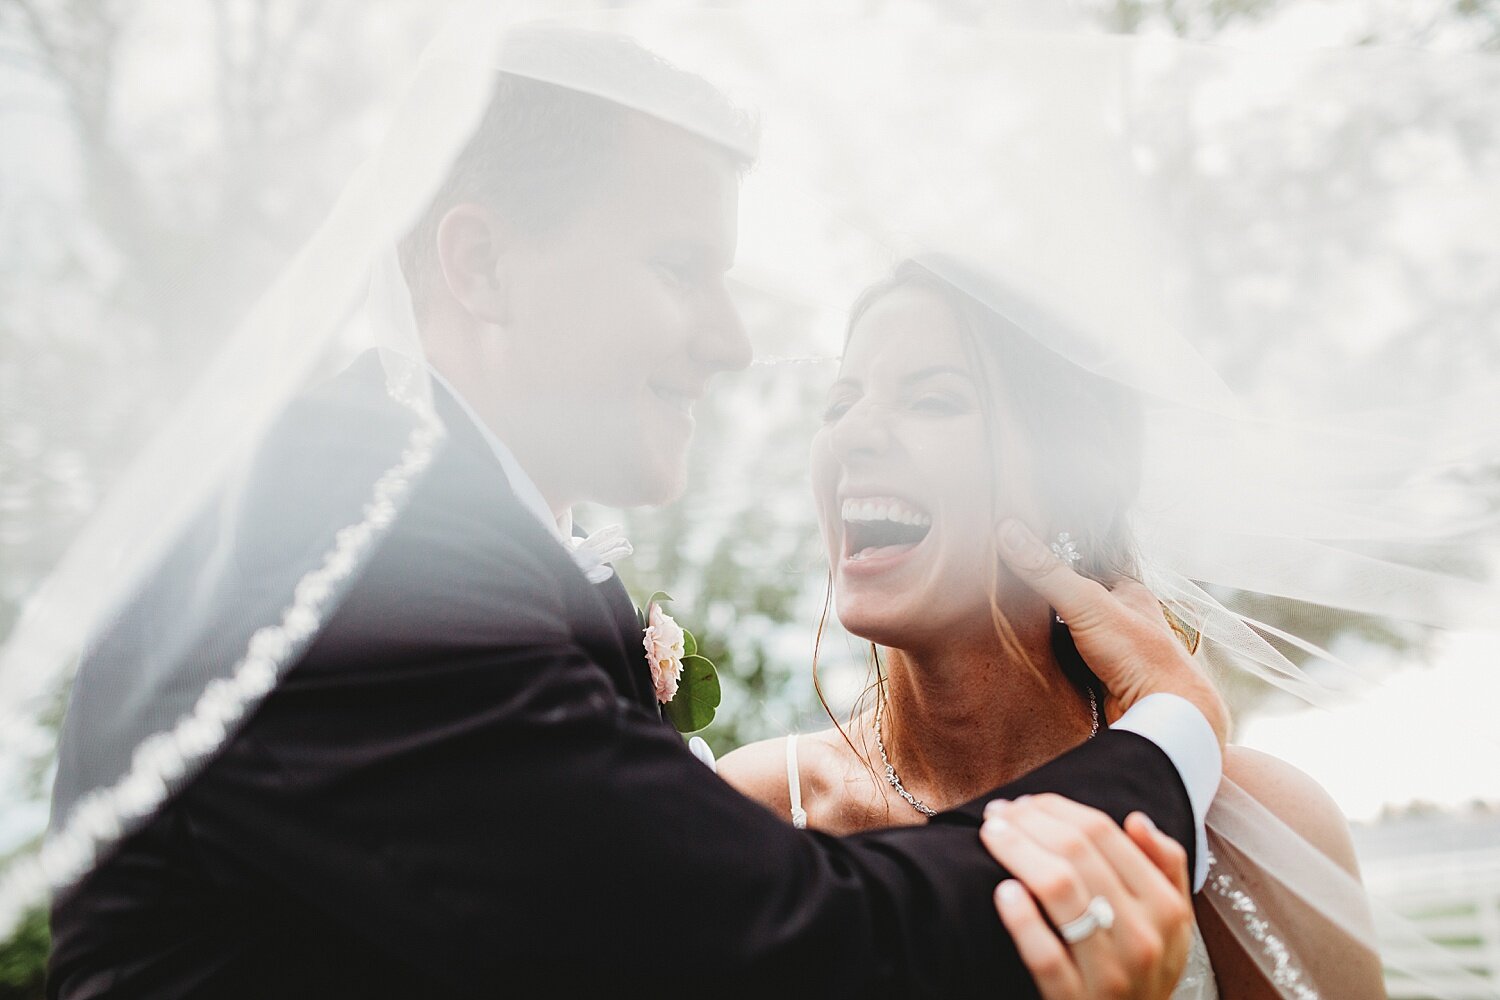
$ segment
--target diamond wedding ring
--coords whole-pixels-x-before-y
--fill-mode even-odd
[[[1082,915],[1058,928],[1063,940],[1070,944],[1075,944],[1084,940],[1100,929],[1109,929],[1114,923],[1114,910],[1106,897],[1098,894],[1091,899]]]

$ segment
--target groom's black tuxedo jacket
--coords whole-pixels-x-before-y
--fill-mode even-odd
[[[313,644],[213,762],[77,887],[54,900],[49,997],[488,997],[522,990],[550,995],[839,996],[1034,996],[1034,990],[990,902],[1000,873],[976,835],[982,802],[940,816],[930,824],[838,838],[800,830],[741,796],[694,759],[657,712],[632,607],[618,581],[590,585],[538,520],[517,501],[481,435],[449,399],[438,401],[451,433],[399,516]],[[239,608],[260,599],[252,590],[258,537],[301,530],[308,501],[297,478],[311,456],[329,484],[343,472],[362,494],[392,453],[366,415],[382,388],[377,366],[368,358],[297,405],[264,446],[237,541],[246,570]],[[1142,808],[1192,853],[1193,833],[1187,795],[1175,770],[1156,745],[1130,732],[1108,732],[1001,791],[1005,795],[1055,790],[1120,817]],[[98,782],[100,732],[132,682],[133,652],[146,647],[151,617],[172,612],[147,592],[82,667],[63,735],[59,795]],[[230,656],[205,637],[202,656]]]

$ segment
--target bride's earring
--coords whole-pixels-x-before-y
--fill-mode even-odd
[[[1050,546],[1051,551],[1059,560],[1076,570],[1077,563],[1083,559],[1068,531],[1060,531]]]
[[[1050,549],[1056,558],[1075,571],[1082,557],[1069,531],[1061,531],[1050,545]],[[1066,625],[1065,621],[1054,610],[1054,618],[1059,625]]]

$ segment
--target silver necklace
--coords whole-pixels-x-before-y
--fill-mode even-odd
[[[929,818],[937,815],[936,811],[914,796],[904,787],[889,758],[883,741],[882,714],[878,706],[875,715],[875,732],[877,748],[885,770],[886,779],[896,792],[918,812]],[[1093,739],[1099,731],[1099,712],[1097,698],[1093,690],[1090,686],[1087,690],[1091,715],[1091,731],[1088,738]]]

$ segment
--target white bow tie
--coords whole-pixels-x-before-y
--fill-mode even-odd
[[[566,544],[575,563],[591,583],[599,584],[610,579],[614,572],[609,563],[628,557],[633,553],[633,545],[624,537],[622,525],[612,524],[603,527],[585,537],[574,537],[567,539]]]

